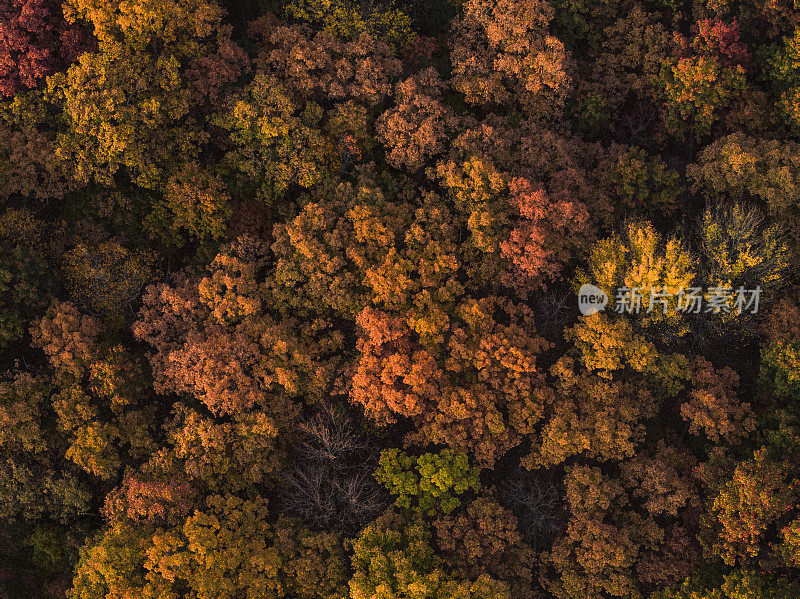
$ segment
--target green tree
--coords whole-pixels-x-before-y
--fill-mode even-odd
[[[426,515],[441,513],[448,514],[460,506],[461,502],[459,496],[469,491],[476,493],[480,490],[479,468],[469,465],[468,455],[447,449],[437,453],[425,453],[417,458],[395,449],[382,450],[378,468],[375,473],[376,478],[393,494],[397,496],[396,503],[398,507],[417,510]]]

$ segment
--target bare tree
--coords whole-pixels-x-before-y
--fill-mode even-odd
[[[577,315],[577,299],[575,295],[560,289],[549,287],[534,293],[532,299],[532,308],[536,317],[536,326],[539,333],[548,339],[561,338],[566,327]]]
[[[365,524],[379,515],[388,506],[388,497],[372,476],[377,463],[377,449],[370,445],[352,417],[343,408],[329,405],[299,426],[302,436],[291,449],[293,467],[285,478],[279,493],[279,501],[286,510],[299,516],[313,528],[328,530],[334,530],[343,534],[353,534]]]
[[[563,502],[556,484],[547,472],[531,472],[519,467],[497,486],[500,501],[515,513],[520,532],[528,543],[537,551],[541,551],[549,547],[553,539],[561,532],[563,525]]]

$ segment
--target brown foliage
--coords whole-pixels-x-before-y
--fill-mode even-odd
[[[555,279],[575,250],[575,240],[585,228],[589,217],[584,205],[578,202],[552,201],[542,189],[537,189],[524,179],[513,179],[510,183],[511,201],[519,211],[520,220],[510,233],[510,238],[500,244],[501,254],[512,263],[512,271],[504,276],[504,283],[513,288],[521,297],[526,298],[528,290],[543,285],[543,281]]]
[[[383,114],[376,123],[376,131],[380,140],[389,148],[387,158],[389,163],[399,168],[405,168],[413,172],[425,165],[428,160],[444,151],[445,141],[457,125],[458,119],[449,107],[442,103],[441,98],[444,85],[434,69],[429,68],[396,85],[395,98],[396,106]]]
[[[81,313],[74,304],[67,302],[60,302],[53,305],[46,315],[37,321],[31,329],[31,335],[34,344],[42,348],[54,369],[80,377],[96,354],[98,343],[97,339],[101,330],[101,323],[97,318]]]
[[[640,546],[654,544],[658,539],[660,531],[653,522],[634,518],[624,523],[616,522],[614,517],[626,503],[623,487],[615,480],[602,474],[599,468],[575,466],[568,470],[566,481],[566,494],[571,514],[565,535],[557,540],[545,559],[559,572],[548,580],[548,588],[558,599],[599,598],[606,596],[636,596],[638,592],[634,570]]]
[[[72,303],[58,301],[31,328],[31,335],[34,345],[42,348],[49,360],[58,388],[52,399],[52,405],[58,419],[58,428],[69,435],[70,444],[65,453],[66,457],[89,472],[104,479],[112,479],[121,466],[123,453],[132,458],[139,458],[154,449],[151,434],[151,411],[144,401],[142,365],[121,345],[112,346],[100,340],[101,326],[99,320],[81,313]]]
[[[244,236],[221,252],[210,265],[208,275],[202,278],[183,275],[176,279],[173,287],[163,284],[147,288],[139,320],[134,325],[134,335],[152,345],[156,351],[151,355],[156,390],[160,392],[191,392],[216,414],[233,414],[259,407],[266,410],[280,422],[290,421],[297,412],[295,399],[302,398],[312,401],[326,393],[335,377],[339,360],[335,355],[342,342],[342,334],[331,330],[331,323],[321,319],[301,326],[298,319],[272,316],[267,310],[269,297],[263,286],[263,268],[266,249],[263,243]]]
[[[645,434],[644,421],[655,415],[658,405],[656,398],[640,380],[633,379],[614,381],[580,369],[568,358],[563,358],[551,369],[555,380],[555,388],[546,394],[546,415],[539,442],[525,462],[527,466],[560,464],[570,456],[584,454],[602,460],[620,460],[634,455]]]
[[[680,411],[683,418],[690,423],[689,430],[693,435],[702,432],[716,444],[722,440],[730,443],[736,443],[755,429],[756,423],[749,404],[740,402],[736,396],[735,391],[739,381],[738,375],[728,367],[716,371],[706,359],[699,357],[694,360],[692,371],[692,388],[689,393],[689,399],[681,405]]]
[[[546,32],[554,10],[546,1],[527,2],[516,0],[468,0],[464,5],[464,15],[455,20],[451,48],[451,60],[453,64],[453,86],[464,94],[467,101],[474,104],[518,104],[527,112],[539,117],[550,117],[558,115],[570,85],[568,59],[563,44]]]
[[[106,497],[103,511],[104,517],[113,522],[124,517],[136,521],[164,521],[168,523],[175,523],[181,518],[189,514],[195,499],[195,492],[188,483],[174,480],[144,480],[127,472],[121,485]]]
[[[696,458],[684,448],[667,445],[663,440],[658,442],[656,449],[652,454],[641,452],[622,464],[622,477],[625,484],[632,492],[632,496],[644,501],[644,508],[653,515],[664,514],[676,516],[679,510],[685,507],[697,505],[699,498],[692,472],[697,463]]]
[[[434,522],[436,543],[446,557],[448,564],[459,577],[474,579],[484,573],[508,583],[514,597],[529,599],[536,596],[533,591],[534,567],[534,554],[530,547],[523,543],[521,535],[517,530],[516,517],[490,497],[486,496],[473,500],[462,514],[446,516]]]
[[[406,439],[410,444],[445,443],[453,448],[473,452],[480,463],[490,465],[508,449],[519,443],[521,438],[542,415],[541,376],[536,370],[535,356],[548,347],[548,343],[535,335],[530,311],[525,307],[502,299],[489,297],[481,300],[466,300],[458,306],[447,329],[447,342],[425,343],[400,319],[367,307],[358,317],[361,334],[358,343],[359,357],[350,395],[351,400],[364,406],[368,414],[379,422],[394,422],[399,415],[413,419],[417,430]]]
[[[796,507],[798,495],[798,481],[790,478],[787,459],[776,460],[770,457],[766,447],[753,452],[753,457],[737,465],[732,475],[713,496],[709,521],[716,531],[709,549],[727,564],[734,565],[759,555],[769,528]]]
[[[261,41],[256,66],[258,70],[278,76],[290,92],[305,100],[321,102],[337,102],[352,100],[370,106],[377,105],[390,94],[392,81],[401,73],[401,64],[387,44],[363,34],[355,41],[341,42],[328,32],[312,33],[306,26],[290,26],[279,24],[271,14],[251,23],[250,34]]]

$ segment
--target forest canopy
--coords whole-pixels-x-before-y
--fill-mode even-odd
[[[795,599],[800,596],[800,55],[800,7],[782,0],[126,0],[0,0],[0,599]]]

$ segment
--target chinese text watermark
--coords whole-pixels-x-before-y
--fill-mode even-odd
[[[687,314],[711,313],[716,314],[733,314],[740,315],[744,313],[754,314],[758,312],[762,289],[758,285],[753,289],[720,286],[698,287],[681,287],[671,292],[665,286],[633,287],[622,286],[614,289],[613,311],[617,313],[637,314],[659,312],[666,315],[669,310]],[[587,315],[604,310],[609,303],[608,294],[599,287],[589,284],[583,284],[578,293],[578,305],[581,313]]]

